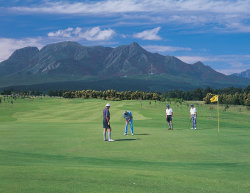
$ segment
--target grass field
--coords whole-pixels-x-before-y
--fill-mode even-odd
[[[189,103],[177,104],[171,103],[174,113],[174,131],[168,131],[165,119],[165,103],[157,102],[142,101],[142,108],[139,101],[111,101],[111,115],[112,137],[116,142],[104,142],[102,134],[102,110],[108,101],[89,99],[35,98],[33,99],[17,99],[14,104],[3,102],[0,106],[0,193],[61,193],[106,192],[143,193],[147,192],[192,193],[200,193],[204,192],[219,193],[225,192],[240,193],[250,192],[250,111],[241,106],[231,106],[227,111],[223,111],[224,107],[220,108],[220,134],[217,133],[217,118],[216,105],[203,105],[197,102],[195,105],[198,111],[197,130],[189,130]],[[134,136],[123,136],[124,130],[124,122],[121,115],[125,110],[131,110],[134,116]]]

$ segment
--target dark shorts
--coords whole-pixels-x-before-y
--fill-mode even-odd
[[[172,121],[172,116],[171,115],[167,115],[166,121],[167,120],[168,122]]]
[[[108,123],[106,119],[103,119],[103,128],[108,129],[110,129],[110,125],[108,125]]]

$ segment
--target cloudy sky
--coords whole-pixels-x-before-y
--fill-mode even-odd
[[[27,46],[36,46],[41,49],[45,44],[69,40],[78,42],[83,45],[91,46],[98,45],[113,47],[133,42],[137,42],[148,51],[153,52],[157,52],[164,55],[173,55],[188,63],[192,63],[200,61],[220,72],[227,74],[243,71],[250,68],[250,0],[100,0],[10,0],[0,0],[0,61],[7,59],[14,50],[20,48]]]

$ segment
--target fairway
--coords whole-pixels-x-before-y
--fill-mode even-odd
[[[226,112],[221,105],[220,114],[220,134],[217,133],[217,113],[215,105],[204,105],[200,102],[194,103],[198,113],[197,130],[191,130],[189,124],[189,115],[190,103],[186,102],[181,104],[172,102],[170,105],[174,112],[173,124],[175,129],[169,132],[165,119],[165,110],[166,102],[142,101],[142,106],[139,101],[107,101],[96,99],[82,100],[84,99],[44,98],[17,99],[14,104],[3,102],[0,106],[0,193],[79,193],[102,192],[143,193],[147,192],[192,193],[246,193],[250,191],[250,110],[243,106],[231,106]],[[111,104],[110,111],[111,115],[112,137],[116,142],[103,142],[102,112],[107,102]],[[122,115],[125,110],[130,110],[134,117],[134,135],[123,136],[125,124]]]

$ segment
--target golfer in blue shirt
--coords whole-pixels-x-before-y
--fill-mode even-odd
[[[124,135],[127,135],[128,125],[130,122],[131,134],[133,137],[133,117],[131,112],[130,111],[126,111],[123,113],[123,117],[126,123],[125,127],[125,131]]]

